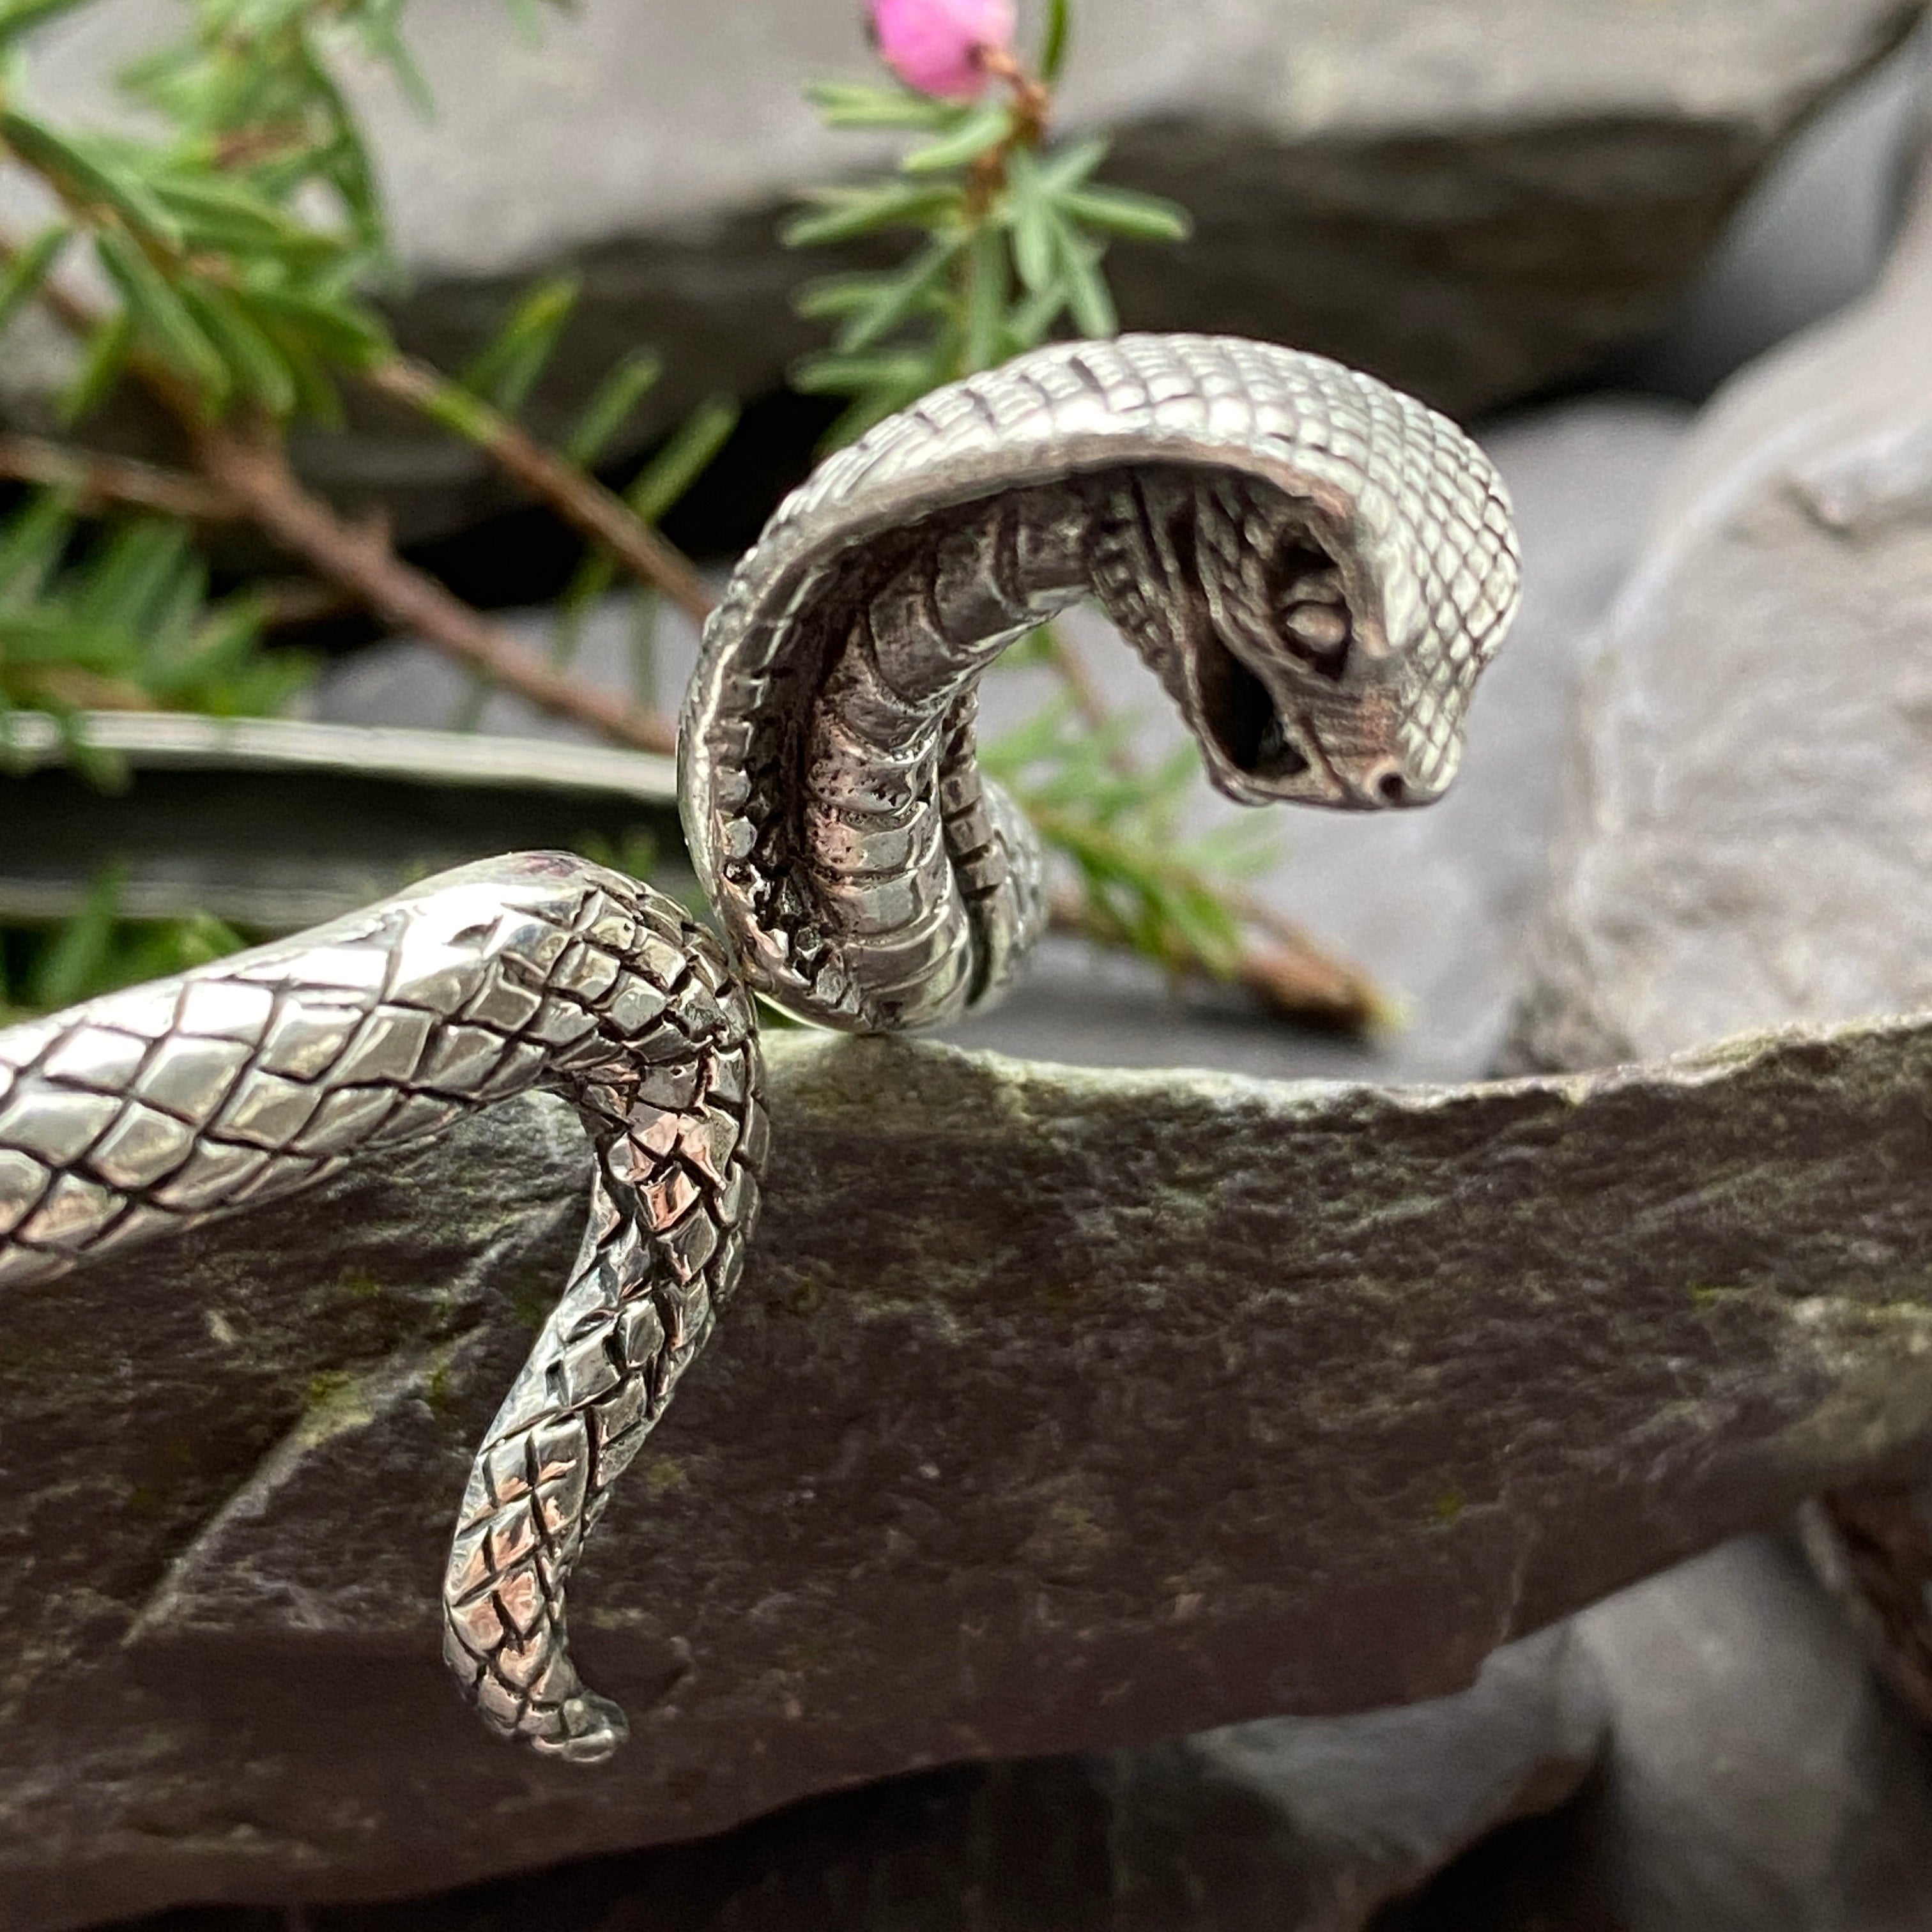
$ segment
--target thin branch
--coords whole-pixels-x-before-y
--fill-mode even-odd
[[[1364,974],[1329,955],[1292,923],[1270,914],[1271,935],[1267,944],[1243,946],[1229,970],[1228,982],[1240,986],[1275,1015],[1355,1036],[1392,1024],[1395,1016],[1391,1004]],[[1049,902],[1049,925],[1057,932],[1107,945],[1118,945],[1118,938],[1096,921],[1087,897],[1076,889],[1054,892]],[[1187,976],[1210,982],[1220,977],[1198,962],[1186,968]],[[1252,903],[1237,895],[1226,896],[1245,920]]]
[[[1006,83],[1012,91],[1018,128],[1017,138],[1036,146],[1043,140],[1052,117],[1054,98],[1047,84],[1028,73],[1010,50],[989,46],[980,50],[979,64],[986,74]]]
[[[1065,686],[1076,712],[1091,730],[1104,732],[1113,724],[1114,716],[1082,656],[1062,634],[1058,624],[1043,625],[1041,633],[1050,664]],[[1108,760],[1125,775],[1136,775],[1132,754],[1124,746],[1115,746]]]
[[[1238,918],[1267,936],[1262,944],[1244,945],[1234,969],[1236,980],[1270,1009],[1357,1035],[1381,1031],[1398,1024],[1399,1010],[1371,978],[1352,964],[1328,952],[1300,927],[1242,893],[1230,892],[1224,896]]]
[[[260,580],[250,585],[250,595],[262,604],[265,626],[270,629],[296,628],[347,616],[363,610],[362,602],[340,585],[312,578],[290,577]]]
[[[515,422],[424,364],[398,356],[363,373],[369,386],[446,426],[460,423],[462,433],[508,476],[552,508],[579,532],[610,552],[634,578],[659,590],[701,625],[716,602],[694,565],[602,484],[533,439]]]
[[[179,422],[202,481],[236,503],[245,517],[376,616],[549,713],[584,724],[615,742],[663,754],[676,750],[676,725],[556,668],[395,553],[382,529],[348,521],[299,482],[279,440],[269,432],[251,436],[210,418],[198,398],[172,371],[147,358],[136,358],[130,369]],[[38,296],[64,326],[85,338],[100,320],[90,304],[51,277],[42,284]],[[0,264],[15,258],[16,245],[0,237]]]
[[[556,670],[431,578],[398,556],[380,527],[349,523],[300,483],[278,442],[249,440],[226,428],[188,424],[201,472],[238,497],[259,527],[395,628],[415,634],[500,688],[521,696],[546,712],[590,725],[615,742],[665,754],[676,750],[676,729],[671,722]]]
[[[248,514],[237,498],[200,476],[128,458],[106,455],[23,435],[0,434],[0,477],[64,490],[83,513],[112,504],[154,511],[196,522],[228,522],[242,519]]]

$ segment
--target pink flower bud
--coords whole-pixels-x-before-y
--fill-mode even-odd
[[[982,92],[987,80],[981,57],[986,52],[1009,50],[1017,26],[1013,0],[869,0],[879,53],[886,64],[912,88],[946,99],[970,99]]]

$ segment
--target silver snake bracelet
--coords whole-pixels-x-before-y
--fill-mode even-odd
[[[776,513],[710,621],[681,722],[681,794],[689,846],[724,939],[647,886],[566,854],[519,854],[459,868],[330,926],[0,1032],[0,1286],[25,1286],[146,1240],[314,1185],[360,1155],[420,1141],[464,1111],[538,1088],[572,1100],[595,1148],[588,1228],[568,1285],[473,1459],[442,1586],[446,1657],[489,1726],[574,1762],[605,1757],[626,1736],[622,1712],[582,1684],[566,1643],[564,1591],[582,1543],[741,1275],[766,1149],[754,992],[810,1022],[850,1030],[894,1030],[946,1022],[1000,994],[1043,926],[1042,857],[1024,818],[974,758],[976,681],[1006,645],[1082,598],[1093,597],[1162,681],[1230,797],[1364,809],[1430,802],[1454,776],[1469,692],[1514,616],[1520,575],[1506,495],[1490,463],[1454,424],[1371,378],[1315,356],[1252,342],[1188,335],[1055,344],[936,392],[830,459]]]

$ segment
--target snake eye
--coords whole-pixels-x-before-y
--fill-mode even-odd
[[[1299,546],[1292,555],[1276,600],[1281,640],[1292,656],[1318,675],[1339,682],[1346,674],[1352,628],[1336,566]]]

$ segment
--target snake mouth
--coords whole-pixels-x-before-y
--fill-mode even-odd
[[[1366,730],[1360,716],[1336,719],[1324,709],[1324,687],[1310,686],[1299,703],[1291,690],[1276,692],[1218,639],[1197,644],[1192,679],[1198,727],[1216,787],[1244,802],[1296,801],[1353,812],[1398,809],[1430,803],[1443,788],[1426,782],[1394,746],[1387,693],[1370,685],[1357,694],[1358,710],[1373,713],[1375,721]]]
[[[1285,784],[1310,773],[1313,763],[1293,736],[1272,694],[1262,680],[1217,638],[1206,638],[1196,646],[1196,676],[1202,724],[1214,747],[1239,778],[1263,785]]]

